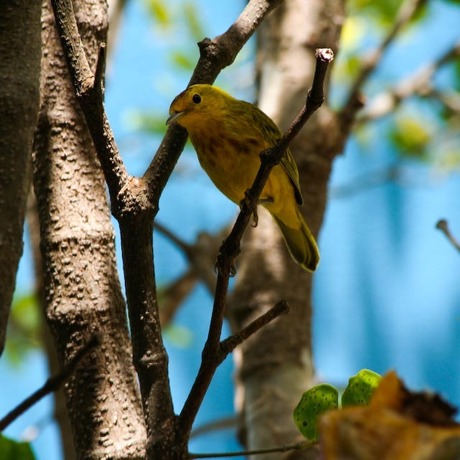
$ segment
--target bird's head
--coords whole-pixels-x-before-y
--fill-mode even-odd
[[[205,84],[198,84],[189,87],[175,98],[171,104],[169,111],[170,116],[166,122],[167,125],[178,124],[186,128],[191,128],[197,123],[201,124],[208,119],[214,118],[225,109],[226,103],[230,100],[234,100],[231,96],[218,88]]]

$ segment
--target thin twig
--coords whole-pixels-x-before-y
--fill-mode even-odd
[[[197,278],[203,282],[211,294],[213,294],[216,280],[215,274],[211,267],[213,267],[215,262],[215,256],[223,240],[228,233],[228,226],[226,226],[217,233],[213,235],[203,232],[199,233],[193,244],[188,244],[163,225],[155,221],[154,228],[160,232],[179,248],[186,256],[190,264],[190,268]]]
[[[378,47],[364,60],[361,70],[350,89],[347,101],[341,111],[340,116],[344,125],[348,127],[353,123],[356,112],[362,108],[362,103],[361,92],[364,85],[381,60],[384,54],[390,45],[408,22],[414,17],[427,0],[406,0],[402,3],[392,27]]]
[[[441,230],[454,247],[458,251],[460,252],[460,243],[454,236],[451,232],[448,225],[448,221],[446,219],[442,219],[437,222],[436,227],[437,229]]]
[[[241,456],[258,455],[270,453],[285,452],[297,450],[302,450],[312,446],[313,444],[309,441],[303,441],[293,444],[270,448],[252,450],[232,452],[220,453],[189,453],[189,459],[195,459],[218,458],[227,458]]]
[[[221,359],[222,361],[239,345],[256,332],[279,316],[288,312],[289,310],[289,306],[285,300],[281,300],[272,308],[264,314],[257,318],[239,331],[221,342],[220,348],[221,350]]]
[[[437,92],[433,87],[433,79],[436,73],[444,66],[460,56],[460,41],[457,41],[434,61],[423,67],[410,76],[396,84],[388,91],[378,94],[369,105],[357,118],[357,123],[362,124],[382,117],[393,112],[400,103],[413,95],[430,96],[436,97],[447,106],[455,111],[459,111],[459,105],[455,106],[455,94],[444,102],[442,93]]]
[[[209,422],[194,428],[190,435],[190,439],[195,438],[217,431],[225,430],[230,429],[234,429],[237,427],[239,418],[235,415],[229,417],[223,418],[217,420],[213,420]]]
[[[179,426],[183,433],[190,433],[191,428],[216,369],[221,362],[222,356],[222,351],[220,339],[225,311],[229,280],[234,272],[234,262],[240,251],[240,243],[244,232],[256,208],[258,200],[272,168],[280,161],[289,143],[324,100],[324,80],[328,64],[333,60],[333,52],[329,49],[316,50],[316,68],[312,87],[308,94],[305,105],[288,130],[274,147],[261,154],[261,166],[252,186],[246,194],[246,198],[242,203],[240,212],[230,234],[221,246],[216,265],[218,272],[214,301],[208,335],[202,354],[202,361],[197,376],[179,417]]]
[[[48,379],[43,386],[28,397],[0,420],[0,433],[9,425],[21,415],[31,408],[35,404],[47,395],[57,390],[70,376],[85,356],[97,346],[100,345],[100,337],[96,334],[89,339],[87,343],[78,350],[74,356],[63,368],[58,374]]]
[[[190,250],[191,245],[187,243],[165,226],[157,221],[154,221],[154,229],[161,233],[182,251],[187,254]]]

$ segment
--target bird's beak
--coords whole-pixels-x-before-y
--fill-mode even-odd
[[[172,125],[176,123],[178,119],[182,117],[184,114],[184,112],[173,112],[169,117],[166,122],[166,125]]]

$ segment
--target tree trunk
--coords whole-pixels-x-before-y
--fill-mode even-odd
[[[40,44],[40,3],[28,0],[4,2],[0,10],[0,217],[0,356],[4,348],[6,330],[11,303],[15,286],[16,274],[23,247],[23,228],[27,197],[30,186],[30,167],[33,137],[39,106]]]
[[[238,401],[243,415],[243,440],[249,449],[269,448],[299,441],[301,437],[293,422],[292,413],[302,394],[313,382],[314,370],[312,356],[311,320],[312,316],[311,299],[312,276],[296,266],[287,252],[278,229],[268,213],[259,208],[259,226],[247,232],[231,307],[232,327],[237,330],[284,298],[292,308],[289,313],[265,327],[243,345],[237,360],[239,369]],[[259,105],[279,126],[283,132],[288,127],[303,105],[313,78],[316,48],[330,47],[336,52],[344,13],[343,0],[289,0],[281,4],[262,26],[258,41]],[[298,164],[305,205],[301,209],[314,235],[318,235],[323,220],[327,197],[327,187],[333,158],[342,145],[342,137],[334,135],[336,121],[327,106],[320,109],[296,139],[291,148]],[[255,457],[259,460],[310,458],[311,452],[298,451],[285,454],[267,454]]]
[[[65,391],[77,458],[81,459],[124,458],[143,458],[145,454],[145,428],[136,375],[132,363],[132,355],[126,320],[125,307],[116,267],[114,237],[103,179],[91,139],[76,100],[49,3],[45,0],[43,9],[41,103],[34,158],[34,185],[39,214],[45,290],[44,306],[46,318],[51,329],[61,366],[68,362],[94,333],[100,336],[102,344],[85,358],[65,385]],[[94,70],[100,44],[105,41],[107,30],[107,14],[104,0],[74,1],[74,8],[88,59]]]

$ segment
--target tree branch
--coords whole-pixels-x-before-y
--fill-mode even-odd
[[[220,342],[221,356],[221,362],[238,346],[263,327],[282,314],[288,313],[289,307],[285,300],[280,300],[275,306],[240,330],[240,331]]]
[[[42,399],[42,398],[55,391],[62,385],[73,372],[85,356],[91,352],[95,347],[100,345],[101,341],[99,336],[95,333],[91,338],[75,355],[61,371],[56,375],[47,380],[44,385],[27,398],[0,420],[0,432],[1,432],[21,415]]]
[[[161,224],[155,221],[154,228],[160,232],[179,248],[186,256],[190,264],[190,269],[195,275],[197,279],[203,282],[212,295],[215,285],[215,272],[211,269],[215,262],[215,256],[223,240],[228,233],[228,226],[226,226],[217,233],[212,235],[202,231],[197,237],[193,244],[186,243]]]
[[[76,95],[85,118],[108,186],[113,208],[117,208],[121,190],[125,190],[129,177],[125,168],[108,121],[103,104],[103,75],[105,67],[105,43],[101,43],[101,50],[94,75],[90,68],[77,26],[71,0],[51,0],[51,1],[65,54],[69,68]]]
[[[423,96],[432,96],[437,98],[453,111],[460,111],[460,105],[454,105],[456,100],[443,100],[443,96],[433,88],[433,78],[438,70],[445,65],[451,62],[456,58],[460,56],[460,41],[457,41],[433,62],[422,68],[409,77],[403,80],[394,86],[388,91],[377,95],[372,102],[357,118],[357,123],[362,124],[382,117],[392,112],[399,106],[401,102],[416,94]]]
[[[347,131],[354,121],[356,113],[362,106],[361,92],[364,85],[381,60],[384,54],[390,45],[401,31],[406,24],[410,21],[425,4],[427,0],[405,0],[402,4],[392,27],[379,46],[364,59],[362,65],[361,70],[350,89],[347,101],[340,112],[339,116]]]
[[[448,225],[448,221],[446,219],[442,219],[437,222],[436,227],[438,229],[442,231],[446,237],[448,239],[455,249],[460,252],[460,243],[454,236],[451,232]]]
[[[234,272],[234,262],[239,253],[240,242],[244,232],[256,208],[258,200],[272,168],[279,163],[286,149],[291,141],[314,112],[321,104],[324,99],[324,80],[328,64],[333,60],[333,52],[328,49],[317,50],[316,57],[316,69],[312,88],[308,93],[305,105],[288,130],[274,147],[262,153],[261,166],[252,186],[246,194],[246,198],[242,203],[240,212],[231,232],[222,245],[217,261],[218,276],[216,285],[214,302],[207,340],[203,350],[202,361],[195,381],[179,417],[179,424],[183,433],[190,433],[192,425],[214,373],[222,359],[222,343],[220,337],[224,318],[229,281]],[[243,335],[250,331],[255,324],[251,324]],[[282,305],[276,307],[282,309]]]

